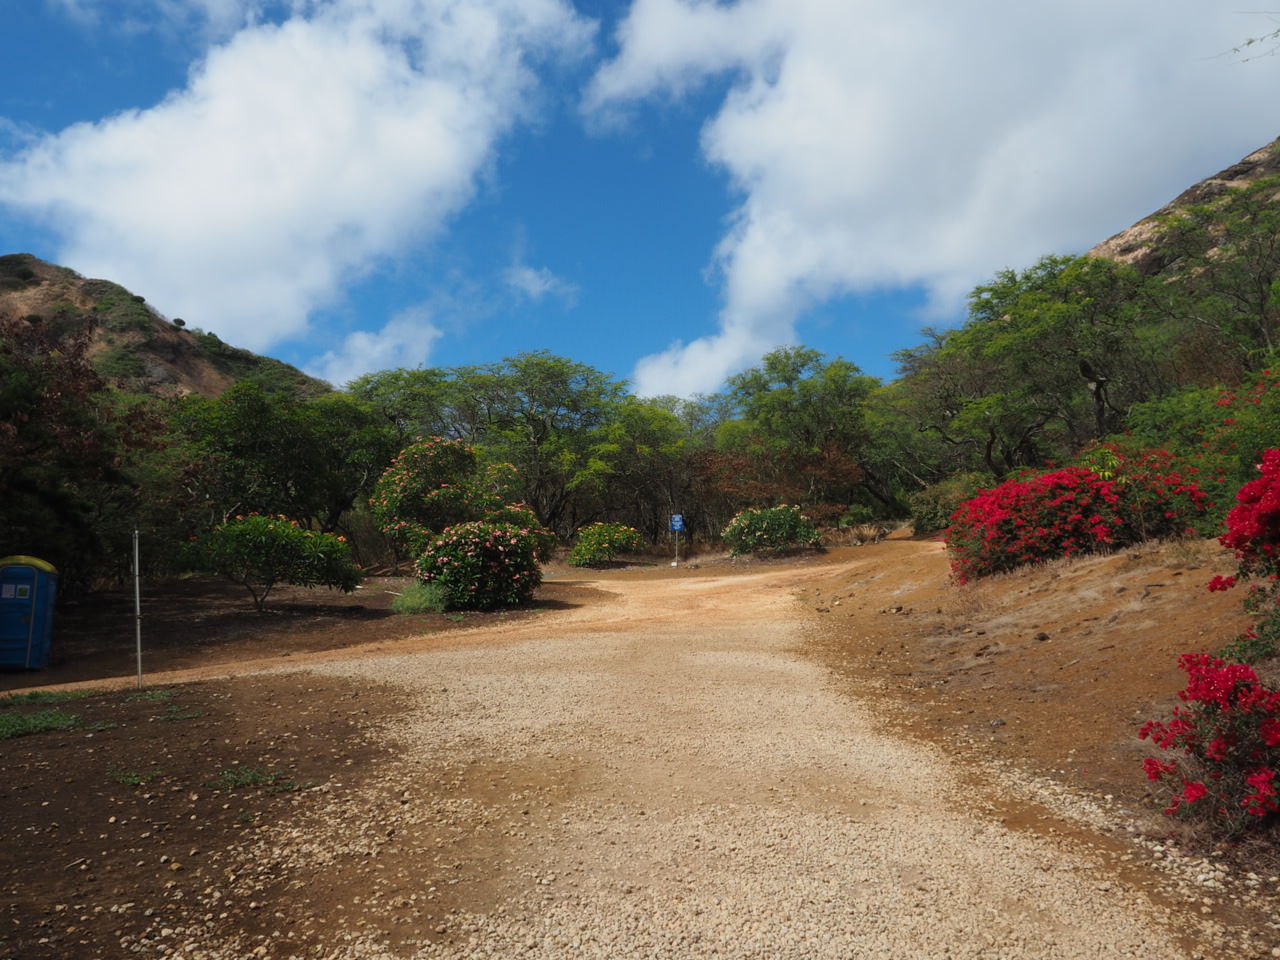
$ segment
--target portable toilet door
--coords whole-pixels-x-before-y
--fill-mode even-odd
[[[23,556],[0,557],[0,667],[14,667],[26,669],[42,669],[48,665],[50,654],[54,605],[56,600],[57,571],[51,564],[33,557]]]

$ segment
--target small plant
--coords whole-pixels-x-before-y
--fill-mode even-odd
[[[644,541],[640,533],[632,527],[619,523],[602,522],[593,524],[579,531],[577,542],[570,553],[569,561],[573,566],[588,567],[606,563],[615,560],[619,554],[639,552],[644,546]]]
[[[0,740],[8,739],[45,732],[71,730],[79,726],[80,715],[53,708],[30,713],[0,713]]]
[[[350,592],[360,583],[361,577],[343,537],[311,531],[282,516],[273,517],[254,514],[236,518],[220,525],[190,546],[190,563],[196,570],[226,578],[245,587],[252,595],[256,609],[261,612],[272,589],[281,582],[306,587],[324,586]]]
[[[438,584],[444,594],[448,609],[487,609],[527,604],[541,581],[541,570],[534,555],[533,541],[519,528],[505,524],[491,524],[476,520],[446,529],[418,559],[416,567],[420,578],[425,582]]]
[[[1263,685],[1251,666],[1225,662],[1206,653],[1184,654],[1178,664],[1188,675],[1187,687],[1178,694],[1185,705],[1176,707],[1172,718],[1165,721],[1149,721],[1138,734],[1163,751],[1182,755],[1175,760],[1148,757],[1144,764],[1148,779],[1168,785],[1171,795],[1164,813],[1208,823],[1229,837],[1237,837],[1268,822],[1280,808],[1280,775],[1280,693]]]
[[[200,718],[203,714],[200,709],[184,707],[177,704],[171,704],[167,709],[162,718],[167,721],[177,721]]]
[[[429,613],[443,613],[447,608],[447,592],[442,584],[435,582],[423,582],[419,581],[409,585],[404,591],[391,602],[391,608],[395,613],[403,615],[415,615]]]
[[[220,768],[213,780],[206,782],[205,787],[226,792],[248,788],[261,788],[270,793],[291,792],[303,789],[308,785],[286,777],[284,770],[267,771],[249,765]]]
[[[796,506],[783,505],[778,507],[750,509],[739,512],[724,529],[722,535],[734,554],[777,554],[800,549],[818,547],[821,537],[813,523]]]
[[[126,769],[113,765],[108,770],[108,775],[114,782],[131,786],[139,786],[151,782],[163,774],[158,767],[147,771],[142,771]]]

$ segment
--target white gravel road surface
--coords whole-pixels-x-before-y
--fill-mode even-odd
[[[347,805],[332,830],[317,825],[271,840],[281,863],[314,868],[397,825],[400,838],[447,832],[454,842],[456,883],[402,855],[370,889],[369,903],[404,904],[449,893],[450,914],[424,936],[387,948],[377,927],[357,926],[342,940],[316,949],[324,957],[735,958],[1191,958],[1207,948],[1177,936],[1142,891],[1115,878],[1094,854],[1030,832],[1015,832],[976,808],[953,759],[888,734],[867,707],[841,692],[824,670],[797,653],[803,641],[792,596],[803,572],[767,572],[728,577],[600,582],[605,602],[478,634],[444,651],[319,665],[323,673],[394,683],[412,692],[415,708],[389,728],[404,762],[369,793],[365,818]]]

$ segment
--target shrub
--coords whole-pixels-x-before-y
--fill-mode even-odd
[[[959,583],[1025,565],[1088,552],[1099,552],[1153,538],[1191,533],[1207,507],[1207,498],[1196,484],[1186,481],[1180,473],[1160,473],[1161,457],[1139,459],[1126,467],[1126,473],[1107,480],[1085,467],[1071,467],[1009,481],[963,503],[953,516],[946,533],[953,575]]]
[[[557,541],[555,534],[550,530],[542,526],[533,510],[524,503],[504,505],[487,513],[484,518],[486,522],[507,524],[520,528],[522,533],[532,539],[535,557],[540,563],[549,561]]]
[[[1244,609],[1255,618],[1254,625],[1221,652],[1227,659],[1251,662],[1276,655],[1280,650],[1280,511],[1280,448],[1264,451],[1258,477],[1241,487],[1237,495],[1237,504],[1227,516],[1227,531],[1219,539],[1221,544],[1235,551],[1238,562],[1237,574],[1225,577],[1215,576],[1208,586],[1210,590],[1231,589],[1238,581],[1254,578],[1262,581],[1251,586],[1243,601]]]
[[[443,584],[436,582],[423,582],[419,581],[411,584],[389,604],[395,613],[403,615],[414,615],[428,613],[441,613],[447,609],[447,596]]]
[[[447,607],[453,609],[489,609],[518,605],[528,602],[541,581],[541,571],[534,555],[534,540],[519,528],[511,525],[473,521],[450,527],[434,539],[417,560],[418,575],[425,582],[438,584],[444,595]]]
[[[262,611],[268,596],[276,584],[283,583],[306,587],[323,586],[350,592],[360,583],[361,575],[353,563],[344,538],[305,529],[283,516],[248,515],[224,523],[190,545],[189,565],[196,570],[226,578],[249,589],[258,610]]]
[[[588,567],[614,561],[619,554],[641,551],[645,545],[642,535],[634,528],[620,523],[600,522],[584,528],[578,532],[578,539],[570,553],[569,561],[573,566]]]
[[[750,509],[739,512],[724,529],[722,535],[735,555],[751,553],[777,553],[818,546],[821,537],[810,520],[804,516],[797,506],[784,505],[778,507]]]
[[[415,556],[425,549],[435,534],[453,525],[479,519],[502,504],[502,498],[477,479],[479,467],[475,450],[462,442],[433,437],[420,440],[405,448],[378,480],[370,504],[375,518],[383,532],[399,546]]]
[[[1205,653],[1183,654],[1178,664],[1188,675],[1187,687],[1178,694],[1186,706],[1177,706],[1171,719],[1146,723],[1138,735],[1163,751],[1183,754],[1173,761],[1150,756],[1143,764],[1149,779],[1172,787],[1165,813],[1206,822],[1232,838],[1266,823],[1280,808],[1277,785],[1280,768],[1280,693],[1263,685],[1249,665],[1228,663]]]
[[[942,531],[951,523],[952,516],[963,502],[973,497],[981,490],[992,485],[993,479],[990,475],[973,472],[967,472],[955,475],[908,496],[908,502],[914,533],[921,535]]]
[[[1214,521],[1221,523],[1233,502],[1228,492],[1248,483],[1256,476],[1256,466],[1276,438],[1275,424],[1280,420],[1280,367],[1251,374],[1237,387],[1196,388],[1159,400],[1136,405],[1129,415],[1129,425],[1136,442],[1167,444],[1206,490],[1212,491],[1215,504]]]

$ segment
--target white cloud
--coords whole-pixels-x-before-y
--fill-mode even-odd
[[[1084,249],[1154,209],[1186,187],[1274,137],[1274,65],[1214,56],[1235,46],[1259,26],[1254,20],[1193,0],[1077,1],[1048,6],[1015,2],[885,4],[871,0],[742,0],[734,5],[695,0],[636,0],[618,32],[619,53],[598,71],[583,101],[596,116],[652,96],[679,95],[716,76],[729,76],[731,89],[703,130],[702,152],[728,174],[740,202],[713,260],[724,278],[720,332],[645,359],[636,370],[640,392],[712,390],[758,350],[789,341],[806,308],[836,296],[923,284],[936,310],[954,310],[968,290],[1001,268],[1025,266],[1046,253]]]
[[[576,300],[578,289],[576,285],[559,277],[546,267],[534,268],[518,262],[504,271],[503,278],[506,284],[522,296],[537,303],[550,295],[560,299],[570,307]]]
[[[522,117],[538,81],[532,67],[541,57],[577,57],[590,46],[592,27],[561,0],[332,0],[301,5],[309,10],[280,24],[257,24],[240,30],[196,65],[187,86],[150,110],[133,110],[47,136],[0,165],[0,202],[45,222],[65,240],[58,259],[85,274],[110,278],[142,292],[160,309],[257,351],[304,332],[310,311],[340,298],[343,287],[413,240],[432,236],[469,201],[500,137]],[[211,17],[251,16],[259,5],[235,0],[204,0],[189,4]]]
[[[378,332],[357,331],[348,335],[340,348],[326,353],[308,366],[307,372],[340,388],[365,373],[396,368],[413,368],[426,365],[434,345],[441,335],[441,330],[433,323],[430,308],[420,305],[400,312]]]

